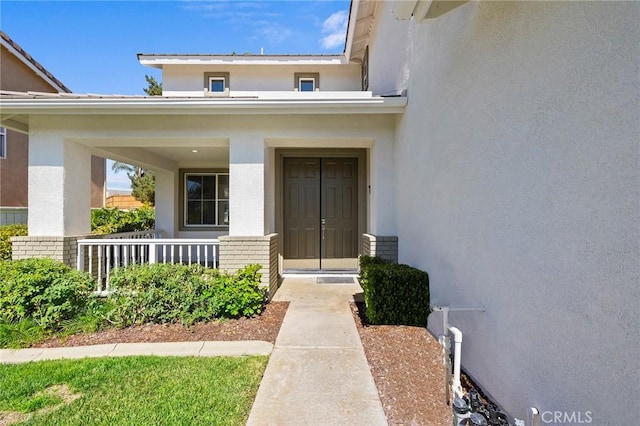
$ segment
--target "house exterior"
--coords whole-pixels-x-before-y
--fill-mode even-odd
[[[633,2],[505,2],[353,1],[344,55],[329,56],[209,55],[140,54],[141,64],[162,69],[164,96],[151,98],[68,95],[3,94],[1,106],[4,125],[29,131],[30,236],[19,240],[21,256],[44,252],[40,246],[74,264],[74,242],[88,231],[90,156],[96,154],[152,169],[156,174],[156,225],[172,238],[218,239],[221,269],[233,269],[250,262],[263,263],[266,283],[273,294],[283,270],[331,270],[351,268],[358,253],[379,254],[429,271],[432,305],[451,307],[449,322],[463,331],[462,364],[469,375],[513,417],[539,424],[632,424],[636,416],[625,396],[638,392],[640,229],[638,148],[640,115],[640,4]],[[442,315],[432,313],[429,328],[435,334],[442,334]],[[41,189],[44,182],[56,182],[46,193]]]
[[[28,189],[28,134],[9,128],[0,127],[0,225],[16,223],[27,223]],[[71,92],[64,84],[57,79],[4,32],[0,31],[0,89],[6,91],[26,92],[67,93]],[[103,207],[106,176],[105,162],[103,158],[92,156],[92,165],[91,188],[92,194],[91,199],[92,207]]]

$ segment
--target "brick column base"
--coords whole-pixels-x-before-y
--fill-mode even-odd
[[[54,237],[19,236],[11,238],[12,246],[12,259],[17,260],[31,258],[51,258],[62,262],[73,268],[76,268],[77,262],[77,241],[81,239],[91,238],[96,236],[85,235],[80,236]]]
[[[363,234],[362,239],[362,255],[377,256],[394,263],[398,262],[398,236],[378,236],[370,234]]]
[[[276,233],[263,236],[250,236],[246,237],[234,236],[225,236],[219,237],[219,269],[233,273],[249,264],[258,264],[262,265],[262,285],[267,288],[269,300],[273,295],[279,286],[278,265],[278,236]]]

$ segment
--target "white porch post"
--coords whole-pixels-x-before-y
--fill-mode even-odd
[[[90,233],[91,177],[91,153],[88,148],[76,143],[65,141],[61,135],[36,132],[30,134],[29,149],[28,216],[29,236],[54,236],[59,237],[86,234]]]
[[[155,214],[156,228],[164,231],[164,238],[175,238],[176,222],[178,216],[177,205],[176,201],[178,196],[178,189],[176,181],[177,177],[177,172],[172,172],[161,170],[155,170]]]
[[[230,178],[230,198],[229,202],[230,216],[229,236],[265,236],[265,148],[263,139],[255,136],[246,137],[237,137],[230,140],[229,168]]]

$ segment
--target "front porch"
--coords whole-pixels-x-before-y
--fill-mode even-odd
[[[310,270],[333,268],[346,258],[350,269],[354,268],[358,254],[381,254],[397,259],[397,238],[391,250],[376,249],[382,240],[373,236],[395,236],[395,219],[393,161],[393,132],[394,112],[378,111],[344,114],[330,112],[289,115],[280,113],[258,114],[157,114],[148,110],[145,114],[105,110],[99,115],[59,110],[54,114],[33,114],[29,116],[29,236],[14,239],[14,259],[36,256],[53,257],[95,275],[99,283],[97,291],[107,291],[110,267],[137,263],[198,263],[232,272],[250,263],[262,264],[263,283],[272,295],[277,288],[279,275],[297,260],[311,261]],[[90,158],[92,153],[153,171],[156,179],[156,232],[141,239],[125,236],[102,238],[90,235]],[[291,170],[285,167],[286,159],[317,160],[319,175],[311,180],[324,183],[311,189],[305,182],[304,169],[299,180],[291,179]],[[291,226],[291,221],[303,217],[307,220]],[[332,169],[337,160],[342,161],[342,169]]]

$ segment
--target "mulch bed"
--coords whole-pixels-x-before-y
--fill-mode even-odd
[[[64,338],[48,339],[33,346],[36,347],[60,347],[118,343],[200,341],[226,341],[249,340],[260,340],[274,343],[286,312],[289,302],[270,302],[260,316],[215,322],[194,324],[191,328],[178,324],[153,324],[134,326],[122,329],[112,329],[93,333],[72,335]]]
[[[445,370],[442,353],[442,347],[426,329],[421,327],[369,325],[364,314],[364,303],[351,303],[352,312],[387,418],[389,425],[426,425],[431,426],[452,424],[451,408],[446,404],[445,381]]]

